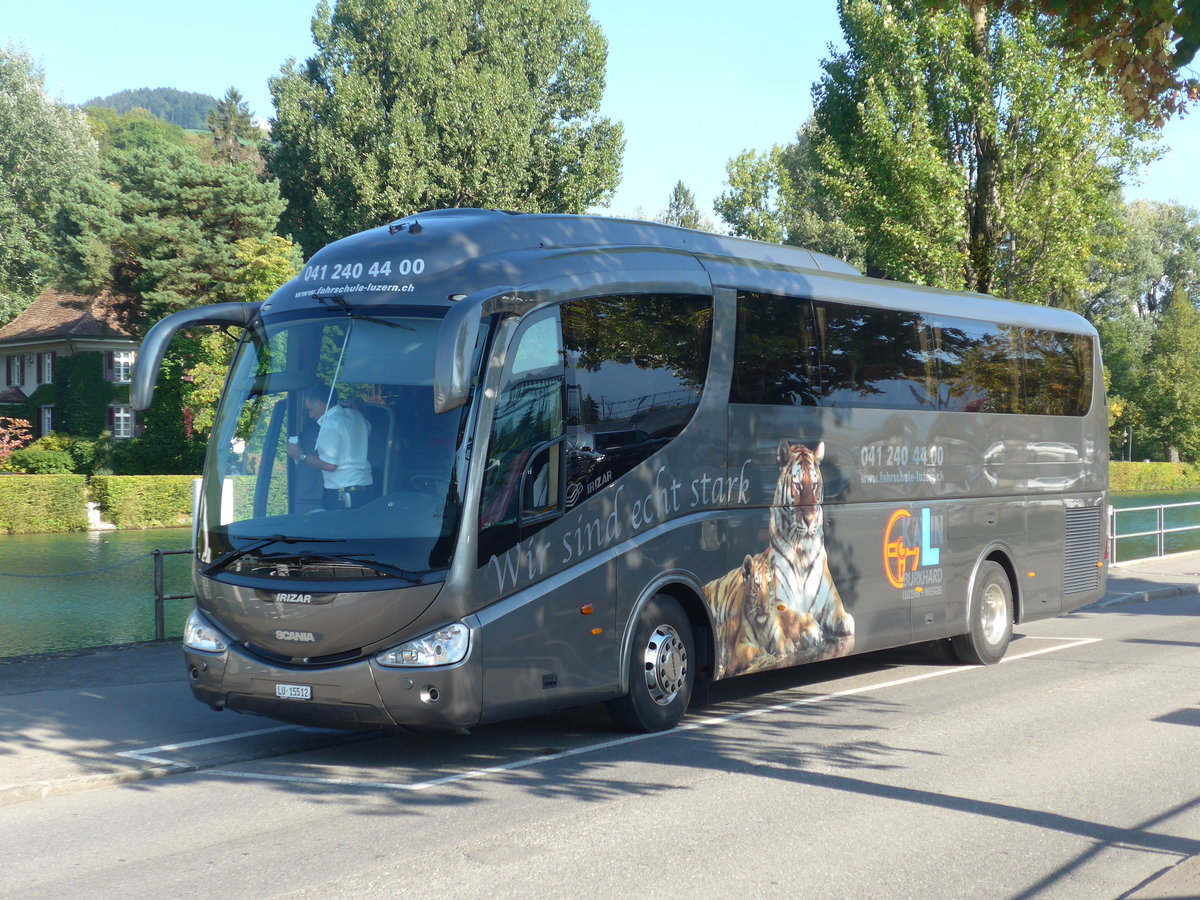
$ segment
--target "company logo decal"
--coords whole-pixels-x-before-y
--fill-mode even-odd
[[[919,519],[915,519],[912,513],[902,508],[894,511],[886,526],[883,542],[883,566],[888,582],[894,587],[905,591],[907,595],[941,593],[940,548],[937,544],[943,530],[940,516],[933,517],[929,508],[918,509]],[[931,583],[939,589],[935,592],[927,589]]]
[[[276,602],[295,604],[312,604],[314,595],[306,593],[280,592],[276,594]]]
[[[314,593],[271,590],[256,588],[253,595],[260,601],[266,603],[293,606],[310,606],[325,605],[333,603],[337,595],[333,593]]]
[[[276,630],[274,634],[277,640],[309,643],[318,641],[318,637],[311,632],[284,630]]]

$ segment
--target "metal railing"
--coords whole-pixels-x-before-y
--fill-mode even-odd
[[[1117,550],[1119,541],[1137,538],[1154,538],[1155,553],[1131,558],[1148,558],[1152,556],[1163,556],[1195,550],[1200,546],[1200,540],[1191,543],[1187,546],[1167,550],[1167,536],[1192,532],[1200,533],[1200,523],[1167,526],[1168,510],[1175,511],[1186,509],[1196,509],[1200,517],[1200,501],[1150,506],[1119,508],[1109,506],[1110,561],[1118,562]],[[1144,513],[1154,512],[1154,527],[1138,531],[1118,532],[1118,517],[1133,513]]]
[[[165,595],[165,579],[163,557],[170,555],[192,555],[194,551],[190,549],[184,550],[164,550],[155,549],[152,553],[154,561],[154,605],[155,639],[159,641],[165,640],[165,616],[164,605],[166,600],[177,600],[194,599],[194,594]]]

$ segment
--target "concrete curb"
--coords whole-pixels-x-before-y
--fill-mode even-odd
[[[1150,591],[1136,592],[1100,601],[1083,608],[1085,609],[1106,608],[1133,605],[1152,601],[1196,594],[1200,594],[1200,584],[1185,584]]]
[[[378,731],[361,731],[343,732],[334,730],[316,729],[313,739],[300,746],[285,747],[271,743],[246,752],[225,755],[221,759],[204,763],[191,763],[167,761],[144,768],[46,780],[4,786],[0,784],[0,807],[32,800],[65,795],[101,787],[130,784],[172,776],[199,772],[275,756],[283,756],[373,739],[385,733]]]
[[[187,765],[164,765],[141,770],[108,773],[48,780],[0,787],[0,807],[37,799],[44,799],[102,787],[139,782],[194,771],[198,767]]]

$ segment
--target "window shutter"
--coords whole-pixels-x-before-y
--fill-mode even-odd
[[[107,381],[112,382],[115,380],[114,369],[114,351],[105,351],[105,377]],[[110,411],[110,418],[111,416],[111,409]]]
[[[107,428],[110,433],[115,434],[115,411],[113,407],[108,407],[106,410],[106,414]]]

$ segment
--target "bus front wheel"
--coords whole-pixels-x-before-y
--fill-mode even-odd
[[[694,661],[693,634],[690,623],[678,602],[672,598],[659,594],[647,603],[638,619],[628,666],[629,693],[608,703],[614,721],[621,729],[643,732],[663,731],[674,727],[680,721],[690,701],[694,683]]]
[[[1011,585],[1004,567],[993,561],[986,561],[980,568],[971,595],[969,613],[969,632],[951,638],[952,647],[959,660],[967,664],[991,665],[999,662],[1004,656],[1012,636],[1013,624],[1013,598]]]

